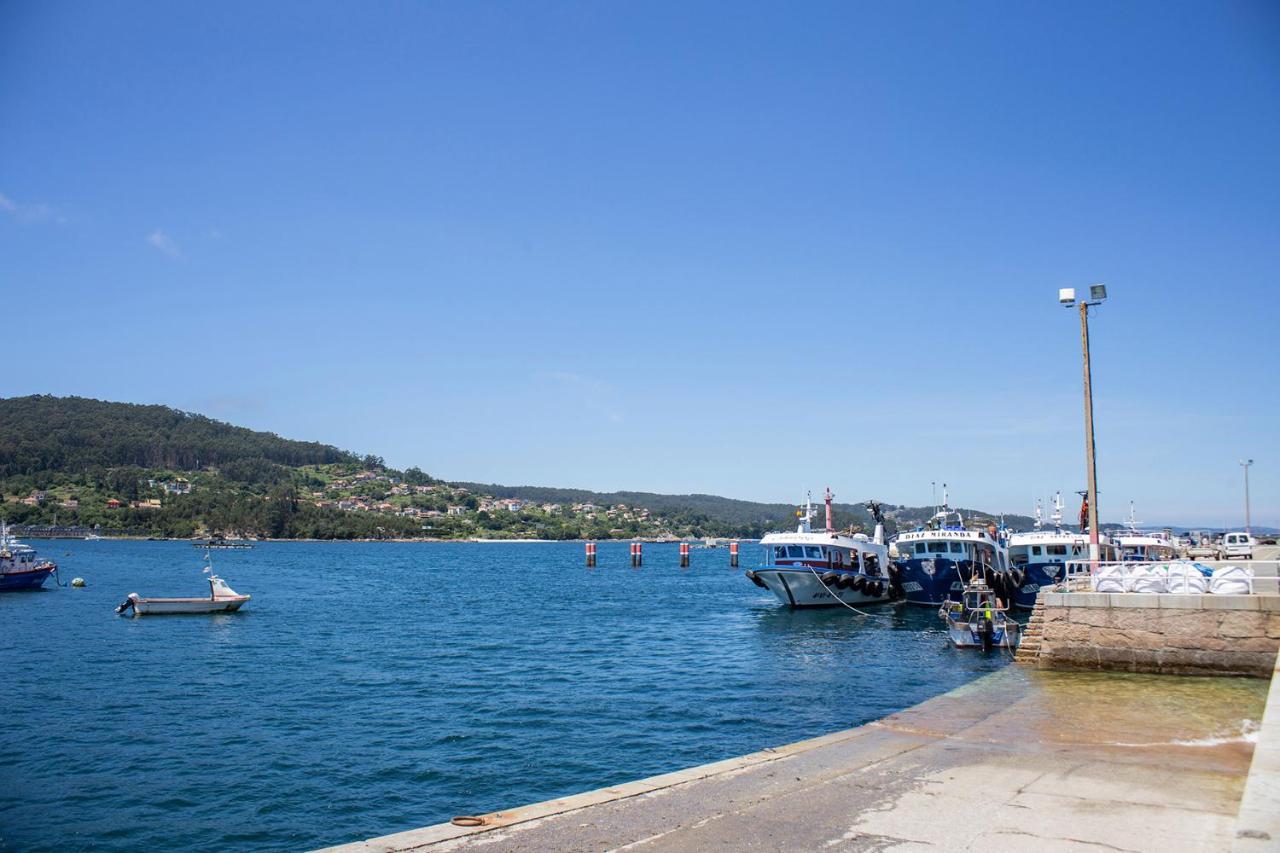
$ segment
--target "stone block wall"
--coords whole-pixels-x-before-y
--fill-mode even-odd
[[[1270,677],[1280,645],[1280,595],[1249,595],[1237,596],[1156,594],[1042,593],[1045,605],[1042,638],[1037,665],[1047,668],[1111,670],[1154,673]]]

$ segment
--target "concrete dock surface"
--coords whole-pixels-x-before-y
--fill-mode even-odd
[[[1268,689],[1266,680],[1032,671],[1010,666],[949,693],[867,725],[717,763],[487,815],[483,827],[460,827],[447,823],[334,848],[351,852],[471,849],[498,851],[570,850],[580,851],[827,850],[1178,851],[1229,850]],[[786,720],[777,720],[776,729],[785,737]]]

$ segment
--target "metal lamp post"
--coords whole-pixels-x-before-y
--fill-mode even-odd
[[[1249,468],[1253,463],[1252,459],[1241,460],[1239,464],[1241,465],[1244,471],[1245,503],[1245,519],[1246,535],[1251,536],[1250,500],[1249,487],[1249,478],[1248,474]]]
[[[1090,538],[1089,546],[1091,569],[1096,570],[1100,555],[1094,429],[1088,318],[1088,308],[1099,305],[1108,297],[1105,285],[1091,285],[1089,298],[1077,300],[1074,287],[1059,289],[1059,303],[1065,307],[1078,307],[1081,327],[1083,362],[1084,413],[1085,427],[1085,442],[1087,477],[1088,524]]]

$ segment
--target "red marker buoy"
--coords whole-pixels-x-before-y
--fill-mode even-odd
[[[586,560],[586,566],[594,568],[596,565],[596,543],[592,542],[588,542],[585,546]]]
[[[729,546],[730,567],[737,568],[739,564],[739,543],[736,541],[732,541]]]
[[[679,546],[680,564],[680,568],[686,568],[689,566],[690,556],[690,544],[686,542],[681,542]]]

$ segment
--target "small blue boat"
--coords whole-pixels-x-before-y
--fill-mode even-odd
[[[7,524],[0,520],[0,591],[34,590],[41,588],[49,575],[56,571],[56,565],[49,561],[40,561],[31,547],[18,541],[10,532]]]

